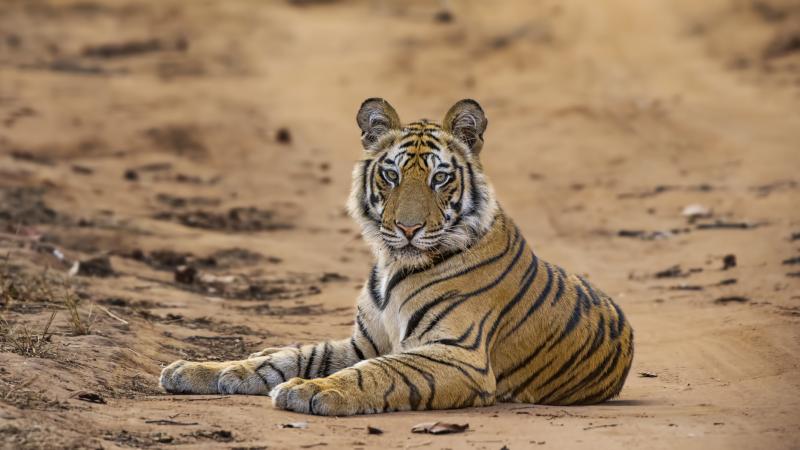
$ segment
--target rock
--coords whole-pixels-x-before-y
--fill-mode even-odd
[[[115,273],[112,267],[108,256],[102,256],[83,261],[80,262],[78,268],[78,275],[98,277],[107,277],[115,275]]]
[[[197,271],[194,267],[185,265],[177,266],[174,272],[174,279],[177,283],[188,284],[193,284],[197,277]]]

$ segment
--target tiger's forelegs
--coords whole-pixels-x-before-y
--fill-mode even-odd
[[[295,377],[312,378],[323,377],[350,366],[363,359],[368,348],[361,350],[355,337],[338,341],[331,341],[302,346],[298,348],[290,347],[275,349],[268,349],[252,355],[249,359],[224,362],[190,362],[181,360],[174,362],[162,370],[160,380],[161,386],[169,393],[210,394],[238,394],[267,395],[273,387]]]
[[[388,355],[367,360],[325,378],[309,380],[294,378],[275,387],[270,394],[276,407],[292,411],[322,415],[347,415],[409,410],[445,409],[489,405],[495,402],[495,378],[484,357],[468,350],[437,344],[392,355]]]

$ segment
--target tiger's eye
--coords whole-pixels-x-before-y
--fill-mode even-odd
[[[392,170],[384,170],[383,173],[385,178],[389,180],[389,181],[396,182],[398,179],[398,173]]]
[[[434,183],[438,185],[444,183],[449,177],[449,175],[443,172],[438,172],[440,173],[435,174],[433,178]]]

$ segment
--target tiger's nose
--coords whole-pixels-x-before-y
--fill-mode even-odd
[[[405,235],[410,240],[418,230],[422,228],[424,224],[420,223],[412,225],[407,225],[400,222],[396,221],[396,225]]]

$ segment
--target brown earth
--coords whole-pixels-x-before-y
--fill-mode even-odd
[[[795,0],[720,0],[451,2],[327,1],[136,1],[5,0],[0,5],[0,245],[4,294],[0,370],[0,442],[4,448],[538,448],[800,448],[800,286],[800,7]],[[160,392],[156,379],[163,365],[177,358],[228,359],[272,345],[347,336],[352,323],[352,304],[371,257],[343,208],[359,146],[354,114],[361,100],[372,95],[388,98],[406,119],[439,118],[453,102],[466,96],[480,99],[490,120],[483,160],[502,203],[542,257],[590,277],[622,304],[636,331],[636,357],[630,378],[619,399],[599,406],[573,408],[508,405],[477,409],[337,418],[310,417],[274,410],[268,397],[168,396]],[[413,424],[435,420],[469,423],[469,432],[445,436],[411,434]],[[711,208],[711,216],[688,219],[680,214],[691,203]],[[64,303],[79,301],[80,323],[72,323]],[[58,311],[45,342],[35,343],[52,311]],[[306,429],[280,429],[288,422],[309,422]],[[84,262],[76,277],[66,275],[76,259]],[[367,424],[385,432],[368,435]]]

